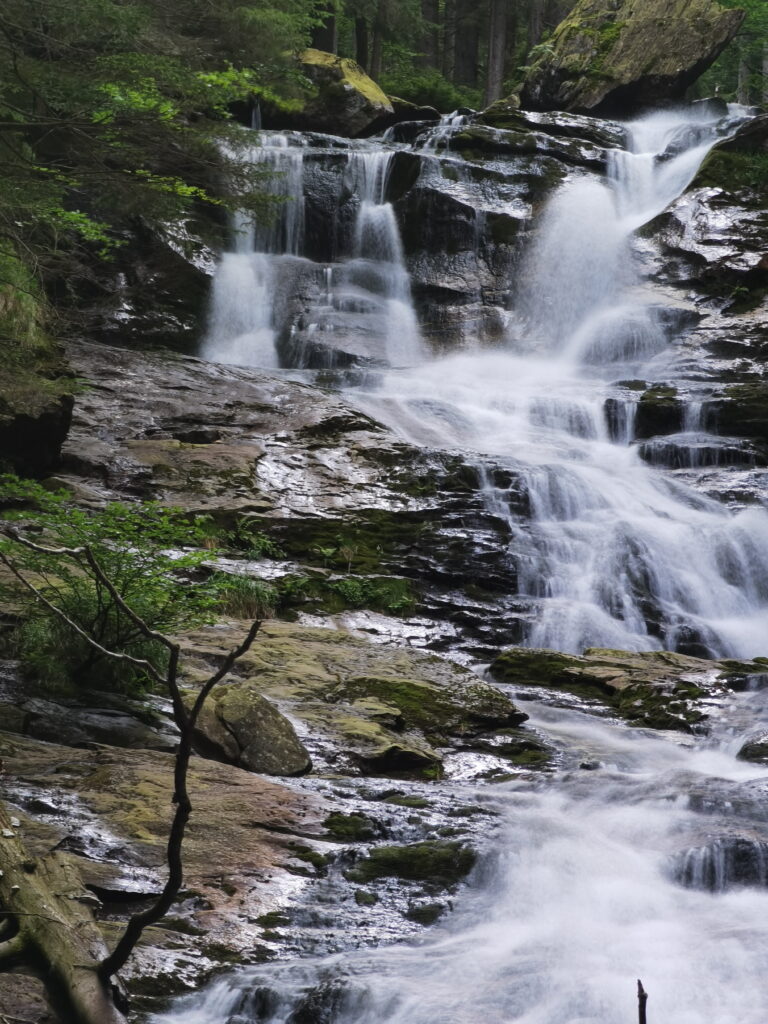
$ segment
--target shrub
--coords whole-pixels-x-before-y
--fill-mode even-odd
[[[22,623],[18,631],[18,652],[27,670],[49,687],[113,688],[124,692],[142,689],[148,683],[139,667],[101,653],[20,582],[20,575],[74,624],[106,650],[146,659],[149,655],[162,668],[168,651],[144,635],[90,565],[85,549],[91,553],[118,596],[154,631],[171,632],[208,620],[218,601],[217,587],[211,578],[194,574],[211,553],[202,549],[206,536],[205,524],[154,502],[110,503],[95,511],[75,507],[65,492],[49,492],[39,484],[8,475],[0,478],[0,504],[6,524],[22,526],[20,533],[34,539],[39,548],[33,550],[9,536],[0,543],[0,553],[19,575],[4,574],[0,595],[21,607]],[[57,553],[60,548],[72,549],[70,554]]]

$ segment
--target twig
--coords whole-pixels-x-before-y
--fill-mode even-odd
[[[640,979],[637,982],[638,1006],[638,1024],[647,1024],[646,1011],[646,1005],[648,998],[647,994]]]

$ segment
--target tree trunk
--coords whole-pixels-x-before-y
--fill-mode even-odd
[[[455,42],[456,30],[456,0],[445,0],[442,39],[442,74],[452,82],[454,74]]]
[[[355,32],[356,58],[357,62],[364,70],[368,71],[369,67],[369,38],[368,27],[366,19],[362,17],[355,17]]]
[[[456,84],[472,87],[476,87],[478,83],[478,60],[479,38],[478,10],[473,0],[456,0],[456,21],[454,51],[454,80]]]
[[[314,28],[312,34],[312,45],[316,48],[331,53],[336,54],[338,49],[338,34],[337,23],[335,15],[332,15],[327,18],[319,25]]]
[[[489,14],[488,53],[486,83],[484,99],[484,105],[487,106],[501,98],[503,90],[506,50],[507,6],[507,0],[491,0]]]
[[[422,52],[417,61],[418,66],[437,68],[439,59],[439,5],[438,0],[421,0],[421,12],[425,25],[422,43]]]
[[[762,58],[762,65],[761,69],[762,73],[761,90],[762,106],[768,105],[768,41],[763,43]]]
[[[740,56],[738,69],[737,99],[740,104],[749,105],[751,101],[750,80],[750,68],[744,56]]]
[[[528,45],[529,49],[535,46],[541,41],[544,25],[544,16],[545,0],[530,0],[529,15],[529,36]]]
[[[16,922],[18,929],[16,936],[0,944],[0,960],[26,956],[43,961],[54,987],[70,1005],[69,1009],[78,1024],[125,1024],[125,1017],[115,1006],[110,988],[101,982],[98,973],[99,964],[106,952],[106,946],[86,901],[94,899],[84,888],[79,873],[70,858],[56,851],[38,859],[31,857],[12,825],[4,805],[0,804],[0,903],[3,914]]]
[[[378,81],[382,72],[383,49],[384,35],[382,25],[378,18],[374,21],[372,37],[372,43],[369,74],[374,81]]]

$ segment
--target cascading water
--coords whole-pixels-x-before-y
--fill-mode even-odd
[[[768,771],[735,759],[744,735],[768,725],[768,690],[733,695],[720,710],[712,736],[680,742],[597,718],[537,694],[525,704],[531,723],[557,751],[557,771],[483,789],[499,815],[500,830],[445,925],[435,927],[426,941],[372,950],[356,949],[334,956],[248,968],[183,1001],[154,1024],[433,1024],[437,1019],[452,1024],[611,1024],[636,1019],[635,979],[640,976],[651,994],[650,1020],[682,1024],[766,1024],[768,1009],[763,970],[768,950]],[[758,507],[736,514],[644,462],[632,441],[638,395],[620,382],[665,379],[671,344],[635,265],[631,232],[664,208],[690,180],[722,125],[667,112],[629,126],[630,148],[614,155],[607,183],[583,176],[567,182],[545,211],[521,277],[517,334],[504,349],[465,353],[382,375],[377,389],[348,396],[413,442],[472,453],[481,470],[488,508],[508,520],[519,590],[535,607],[527,644],[577,651],[590,644],[627,649],[681,648],[714,654],[765,655],[768,632],[768,516]],[[380,189],[385,171],[367,156],[350,167],[362,194],[352,260],[322,277],[326,304],[362,302],[362,280],[353,277],[384,250],[389,266],[402,263]],[[503,465],[519,478],[529,501],[530,519],[511,515],[509,496],[486,467]],[[683,416],[681,440],[705,436],[701,401],[695,397]],[[461,804],[473,799],[469,786],[447,781]]]
[[[610,382],[661,375],[670,344],[647,290],[642,287],[631,244],[633,231],[661,211],[688,184],[724,126],[703,115],[692,123],[685,114],[666,112],[628,125],[630,147],[613,155],[608,180],[576,175],[554,196],[542,218],[523,271],[519,308],[522,326],[505,351],[477,352],[426,364],[417,373],[393,375],[365,399],[364,407],[417,443],[455,447],[508,461],[529,495],[530,522],[509,511],[510,556],[517,570],[519,594],[532,598],[537,608],[525,640],[528,645],[577,652],[593,646],[638,650],[665,648],[706,655],[756,656],[764,653],[768,626],[768,515],[756,509],[734,514],[646,465],[636,447],[625,444],[635,409],[629,400],[611,431],[606,420],[606,403],[615,390]],[[488,489],[488,500],[497,515],[504,506],[504,492]]]
[[[320,343],[324,335],[357,335],[355,355],[359,355],[359,336],[364,336],[363,348],[370,362],[391,366],[408,366],[423,359],[422,343],[411,300],[410,285],[394,210],[385,198],[388,169],[392,152],[379,147],[352,149],[346,154],[346,165],[335,181],[337,203],[345,190],[357,196],[357,211],[349,247],[332,267],[305,258],[304,180],[308,155],[299,135],[264,132],[246,156],[264,172],[264,188],[274,201],[270,214],[258,221],[239,213],[233,220],[233,251],[223,254],[213,284],[208,332],[201,355],[208,360],[270,368],[280,364],[279,352],[286,352],[289,365],[300,367],[335,364],[333,354],[324,359]],[[292,305],[281,281],[302,282],[317,294],[310,313],[290,322],[281,307]]]
[[[505,823],[495,837],[498,853],[489,855],[461,896],[448,923],[423,942],[247,969],[184,1001],[153,1024],[298,1024],[301,1020],[331,1024],[464,1024],[615,1024],[636,1019],[635,979],[640,976],[651,994],[649,1020],[699,1024],[764,1024],[768,1010],[763,965],[768,954],[766,864],[768,770],[739,762],[726,752],[729,713],[724,708],[722,733],[693,749],[658,736],[544,703],[528,702],[531,721],[560,751],[562,769],[555,777],[526,778],[493,788],[493,804]],[[753,719],[766,719],[766,691],[733,698],[737,719],[747,700]],[[466,801],[470,794],[458,789],[457,800]],[[717,837],[702,848],[702,835]]]
[[[247,158],[265,171],[263,187],[274,202],[269,215],[258,224],[250,217],[241,213],[232,218],[233,251],[223,254],[213,283],[208,331],[201,352],[202,357],[208,360],[239,365],[256,365],[270,368],[279,365],[275,348],[276,333],[273,318],[273,299],[278,256],[299,254],[303,238],[303,150],[295,137],[277,133],[266,135],[262,144],[250,147]]]

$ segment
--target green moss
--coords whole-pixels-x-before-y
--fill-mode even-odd
[[[754,205],[764,208],[765,204],[765,185],[768,180],[768,154],[761,152],[748,153],[742,152],[732,152],[716,148],[706,159],[695,180],[693,187],[717,187],[731,193],[754,192]]]
[[[355,61],[345,58],[340,58],[333,54],[310,48],[305,50],[300,54],[299,58],[302,63],[311,67],[325,67],[341,75],[341,80],[332,86],[343,91],[345,86],[350,86],[360,93],[373,105],[381,105],[391,109],[391,105],[388,97],[383,91],[365,72]]]
[[[303,844],[292,842],[288,845],[294,857],[299,860],[311,865],[316,870],[318,874],[324,875],[327,869],[329,858],[313,849]],[[302,874],[302,870],[295,868],[289,868],[293,873]]]
[[[333,837],[344,841],[357,842],[375,838],[377,830],[372,820],[362,813],[345,814],[338,812],[333,812],[324,820],[324,826]]]
[[[359,889],[355,891],[354,896],[355,902],[360,906],[372,906],[378,903],[378,898],[375,894],[365,890]]]
[[[431,802],[421,796],[405,795],[397,795],[386,798],[386,803],[414,809],[425,809],[431,806]]]
[[[399,709],[405,729],[420,729],[427,737],[445,734],[458,735],[475,731],[478,719],[496,720],[497,724],[516,712],[506,697],[481,684],[464,686],[460,697],[443,688],[417,680],[363,676],[348,679],[331,692],[331,698],[347,700],[373,696]]]
[[[445,911],[445,905],[440,903],[429,903],[415,906],[409,908],[405,915],[406,918],[424,926],[428,926],[436,922],[442,915]]]
[[[256,920],[257,924],[266,929],[274,929],[289,924],[289,919],[287,915],[280,911],[272,911],[259,916]]]
[[[474,851],[461,843],[435,840],[402,846],[384,846],[372,849],[369,856],[345,875],[351,881],[365,883],[384,877],[395,877],[410,881],[427,882],[443,888],[455,885],[468,874],[474,865],[476,858]]]

